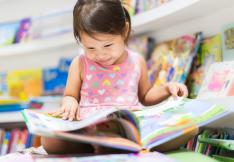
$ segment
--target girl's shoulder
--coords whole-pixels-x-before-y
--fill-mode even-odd
[[[131,50],[129,49],[127,49],[128,53],[130,57],[135,63],[139,63],[143,61],[144,60],[144,56],[143,58],[142,54],[139,53]]]

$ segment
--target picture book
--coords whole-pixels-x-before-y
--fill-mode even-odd
[[[135,15],[136,10],[137,0],[122,0],[124,7],[126,8],[130,15],[131,16]]]
[[[25,109],[28,108],[28,104],[27,102],[23,102],[17,98],[12,97],[8,96],[0,96],[0,112],[5,112],[16,111],[20,111]]]
[[[62,82],[60,77],[59,73],[60,75],[60,73],[58,68],[50,68],[48,69],[43,69],[43,94],[46,95],[59,95],[63,94],[63,93],[65,86],[66,82],[66,78],[62,79]]]
[[[168,2],[172,0],[150,0],[144,1],[138,0],[137,3],[137,13],[142,13],[147,11],[158,7],[162,5],[164,5]]]
[[[6,96],[8,93],[7,83],[6,79],[7,77],[7,73],[5,73],[1,72],[0,75],[0,96]]]
[[[147,36],[139,36],[137,37],[131,37],[128,43],[128,48],[131,50],[140,54],[147,60],[149,60],[150,56],[153,51],[155,44],[155,39]]]
[[[11,44],[13,44],[15,40],[16,33],[19,27],[19,22],[12,22],[8,23],[0,24],[0,47],[3,46]]]
[[[225,26],[222,29],[222,47],[223,57],[224,61],[227,61],[234,60],[234,24],[229,24]]]
[[[203,101],[187,99],[182,99],[174,101],[169,101],[150,107],[145,107],[140,111],[133,112],[125,109],[119,109],[116,107],[109,109],[101,109],[99,110],[83,120],[79,121],[74,121],[62,120],[61,118],[57,118],[31,110],[27,110],[21,111],[30,133],[45,136],[64,139],[68,140],[77,141],[84,143],[94,144],[112,148],[126,150],[134,152],[138,152],[142,150],[151,150],[155,147],[191,131],[198,127],[203,126],[228,114],[230,112],[222,106],[209,103]]]
[[[186,80],[192,64],[194,57],[196,56],[198,47],[200,44],[202,33],[197,33],[199,34],[184,35],[178,38],[165,42],[158,44],[156,44],[155,48],[148,63],[148,69],[149,79],[152,84],[159,85],[165,84],[167,82],[172,81],[184,83]]]
[[[31,18],[31,22],[30,27],[31,25],[29,32],[30,39],[36,39],[47,38],[53,36],[55,36],[67,33],[72,31],[72,18],[70,14],[72,12],[69,10],[65,10],[61,11],[58,11],[45,14],[41,15],[42,16],[33,17]]]
[[[30,35],[29,33],[31,28],[31,19],[29,18],[25,18],[21,20],[20,23],[19,28],[16,34],[15,42],[18,43],[25,42],[29,41]]]
[[[19,99],[26,100],[30,97],[33,97],[40,96],[42,93],[43,88],[42,83],[42,70],[40,69],[31,69],[27,70],[19,70],[8,72],[7,77],[7,82],[9,95],[14,97],[18,97]]]
[[[214,63],[212,64],[206,74],[206,76],[203,82],[200,90],[198,94],[198,98],[206,99],[207,98],[217,97],[232,96],[234,95],[234,61],[223,61],[225,62]]]
[[[187,144],[187,149],[195,151],[209,156],[218,155],[225,155],[227,158],[228,156],[229,155],[233,155],[234,146],[233,141],[234,143],[234,130],[231,128],[221,128],[217,127],[213,128],[208,128],[204,127],[194,139],[190,140],[191,143],[193,143],[193,147],[190,146],[192,145]]]
[[[72,59],[73,58],[60,58],[59,62],[57,67],[53,68],[51,68],[43,69],[43,95],[62,95],[65,88],[68,74],[69,69]]]
[[[191,71],[188,77],[187,83],[186,83],[189,89],[189,98],[196,98],[201,87],[203,81],[208,70],[210,65],[215,62],[219,62],[222,61],[222,54],[221,35],[219,34],[214,36],[213,36],[202,40],[201,45],[199,49],[198,53],[194,59],[193,64],[191,68]]]

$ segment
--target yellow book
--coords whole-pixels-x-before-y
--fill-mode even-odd
[[[42,69],[32,69],[28,70],[20,70],[9,72],[7,76],[7,83],[8,87],[9,95],[24,100],[28,99],[30,97],[34,97],[39,96],[41,95],[43,90],[42,79]]]

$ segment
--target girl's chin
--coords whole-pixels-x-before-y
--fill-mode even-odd
[[[101,62],[99,62],[97,63],[103,66],[109,66],[114,64],[112,60],[107,60],[109,61]]]

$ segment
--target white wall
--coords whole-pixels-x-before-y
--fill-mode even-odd
[[[27,17],[37,16],[48,13],[53,12],[60,10],[67,9],[72,9],[77,0],[0,0],[0,23],[6,22],[9,21],[13,21],[21,19]]]

